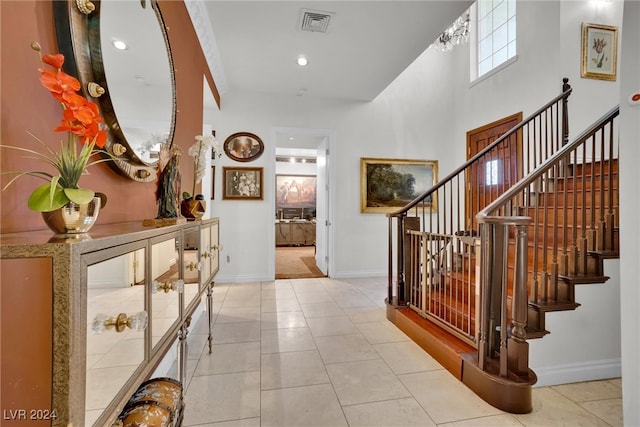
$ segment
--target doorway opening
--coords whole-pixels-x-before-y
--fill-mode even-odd
[[[328,194],[327,153],[328,137],[326,131],[317,131],[306,129],[279,129],[274,132],[276,144],[275,153],[275,200],[274,207],[275,223],[274,232],[275,252],[274,259],[276,279],[328,277]]]

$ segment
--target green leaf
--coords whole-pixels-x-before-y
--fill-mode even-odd
[[[94,191],[87,189],[75,188],[64,188],[64,193],[68,199],[78,204],[85,204],[91,202],[95,194]]]
[[[32,210],[42,212],[49,212],[58,209],[66,204],[70,199],[64,194],[63,190],[52,183],[48,183],[38,187],[33,191],[28,200],[28,207]]]

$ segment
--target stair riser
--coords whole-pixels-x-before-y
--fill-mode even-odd
[[[586,198],[583,200],[581,192],[577,193],[574,202],[574,193],[571,191],[566,193],[566,206],[570,207],[574,206],[582,207],[583,205],[591,206],[593,197],[596,206],[600,205],[601,196],[604,192],[604,202],[606,207],[609,203],[609,189],[602,192],[598,191],[594,191],[592,196],[592,190],[585,190]],[[538,207],[543,207],[545,204],[549,207],[554,208],[557,199],[557,207],[561,207],[565,206],[565,196],[563,192],[558,193],[547,193],[539,195]],[[613,197],[613,206],[619,206],[619,193],[617,189],[615,189],[610,193]],[[530,209],[534,208],[533,203]]]
[[[603,189],[606,190],[611,187],[617,190],[618,186],[618,177],[616,173],[611,177],[605,175],[601,180],[599,175],[592,181],[590,177],[585,177],[584,181],[581,177],[557,178],[548,186],[547,190],[559,193],[563,192],[566,188],[567,191],[576,190],[580,191],[584,188],[586,190],[592,189],[597,190]]]

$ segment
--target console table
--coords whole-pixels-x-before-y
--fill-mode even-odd
[[[49,230],[0,235],[0,330],[2,345],[0,349],[1,404],[6,423],[15,419],[15,425],[82,426],[111,426],[137,386],[152,374],[170,348],[186,337],[193,313],[206,295],[209,318],[209,345],[211,349],[211,295],[219,265],[219,220],[211,219],[158,228],[143,227],[141,222],[94,226],[88,235],[53,236]],[[184,383],[184,354],[179,359],[178,379]]]
[[[316,231],[316,221],[298,220],[276,220],[275,225],[276,246],[292,246],[315,245]]]

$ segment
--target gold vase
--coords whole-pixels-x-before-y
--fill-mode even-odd
[[[187,199],[189,200],[181,200],[181,211],[182,215],[190,221],[197,220],[202,218],[206,211],[206,202],[203,200]]]
[[[93,226],[97,219],[101,206],[101,198],[96,195],[89,203],[83,204],[77,204],[71,201],[59,209],[49,212],[42,212],[42,217],[49,228],[57,234],[75,234],[86,233]]]

